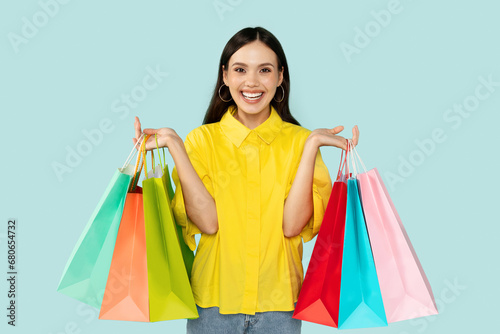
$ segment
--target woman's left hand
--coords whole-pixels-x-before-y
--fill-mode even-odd
[[[308,140],[313,142],[315,146],[319,147],[322,146],[332,146],[347,150],[347,143],[346,138],[336,135],[341,132],[345,128],[342,126],[338,126],[331,129],[322,128],[316,129],[309,134]],[[358,143],[359,135],[359,131],[357,125],[353,127],[352,132],[353,133],[352,140],[355,147]]]

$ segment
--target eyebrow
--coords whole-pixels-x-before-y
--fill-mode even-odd
[[[231,67],[238,66],[247,67],[248,65],[244,63],[238,62],[231,64]],[[272,63],[261,63],[263,64],[259,64],[258,67],[267,66],[275,67],[274,66]]]

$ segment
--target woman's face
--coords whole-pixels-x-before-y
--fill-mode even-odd
[[[232,55],[228,62],[228,67],[223,69],[223,76],[224,82],[229,88],[232,97],[238,108],[238,113],[242,112],[255,115],[270,112],[270,103],[274,96],[277,88],[282,83],[283,77],[283,70],[278,68],[278,63],[276,54],[270,48],[260,41],[254,41],[242,47]]]

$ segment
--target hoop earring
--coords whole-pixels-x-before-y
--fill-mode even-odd
[[[225,83],[222,85],[221,85],[218,91],[219,98],[224,102],[226,103],[231,101],[232,100],[232,96],[231,99],[227,100],[224,100],[221,95],[221,90],[223,86],[226,86]]]
[[[278,103],[282,102],[283,101],[285,97],[285,93],[284,89],[282,85],[278,86],[282,88],[282,97],[279,101],[275,99],[275,97],[273,97],[273,100],[277,102]]]

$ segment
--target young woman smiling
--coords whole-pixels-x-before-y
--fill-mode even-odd
[[[218,78],[211,101],[202,125],[189,133],[184,142],[172,128],[144,129],[145,134],[158,134],[160,147],[168,147],[175,163],[172,175],[176,188],[172,204],[177,222],[182,226],[184,239],[193,251],[196,247],[194,235],[202,233],[192,269],[191,283],[200,318],[187,321],[187,333],[300,333],[301,321],[291,318],[303,279],[302,254],[302,243],[310,240],[318,233],[331,190],[331,179],[318,149],[322,146],[333,146],[346,150],[346,139],[337,135],[343,128],[307,130],[300,125],[291,114],[288,105],[290,86],[288,67],[283,49],[274,35],[260,27],[242,29],[229,40],[221,55]],[[141,136],[141,123],[135,119],[136,140]],[[352,129],[354,145],[358,142],[359,132],[356,126]],[[146,150],[157,147],[153,137],[146,144]]]

